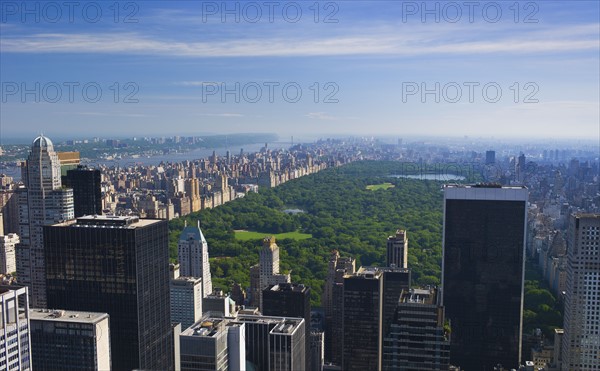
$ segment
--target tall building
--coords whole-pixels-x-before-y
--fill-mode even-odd
[[[323,369],[325,352],[324,351],[324,332],[311,330],[310,333],[310,362],[308,370],[313,371],[322,371]]]
[[[111,369],[109,315],[105,313],[36,309],[29,310],[32,363],[34,370],[47,371],[61,370],[84,371],[102,371]]]
[[[486,151],[486,155],[485,164],[494,164],[495,162],[495,151],[491,150],[487,150],[489,151]]]
[[[170,285],[171,323],[181,323],[182,329],[186,329],[199,320],[202,316],[202,279],[191,277],[179,277],[171,280]]]
[[[411,286],[411,270],[407,268],[388,267],[378,268],[383,274],[382,322],[381,324],[382,336],[385,337],[389,332],[391,323],[393,322],[399,300],[403,291],[409,290]]]
[[[263,247],[260,252],[259,259],[259,265],[251,267],[251,282],[252,304],[257,305],[261,311],[263,310],[262,299],[262,290],[266,288],[270,285],[275,285],[281,283],[291,283],[291,278],[289,274],[280,274],[279,263],[279,247],[277,246],[275,237],[272,236],[263,238]],[[252,285],[252,282],[254,285],[258,284],[258,287]],[[255,280],[257,276],[259,280]]]
[[[407,258],[408,246],[408,239],[406,231],[398,229],[396,232],[395,236],[389,236],[387,240],[387,266],[390,267],[407,268],[407,264],[408,256]]]
[[[97,169],[93,169],[80,165],[75,169],[67,170],[66,175],[62,177],[62,181],[65,186],[73,189],[74,209],[75,218],[87,215],[102,215],[101,171]]]
[[[246,360],[257,370],[286,371],[306,370],[305,359],[305,321],[301,318],[292,318],[269,316],[239,314],[234,322],[244,324],[246,333]]]
[[[269,316],[290,317],[303,318],[305,321],[305,342],[306,358],[305,365],[310,365],[310,330],[311,316],[310,293],[310,288],[302,284],[280,283],[282,284],[271,285],[264,289],[262,294],[263,300],[263,314]]]
[[[444,327],[444,310],[439,301],[439,297],[435,289],[422,290],[417,288],[402,291],[389,332],[384,338],[383,355],[383,370],[428,371],[447,371],[449,367],[449,334]]]
[[[222,318],[214,318],[208,317],[182,332],[180,336],[180,349],[181,371],[229,371],[228,335],[226,326],[229,321]]]
[[[451,363],[467,370],[490,370],[499,363],[505,368],[518,368],[521,357],[521,345],[525,248],[528,190],[524,187],[502,187],[498,185],[449,185],[444,187],[444,221],[442,279],[442,301],[452,328]]]
[[[168,224],[163,220],[141,219],[137,217],[88,216],[55,225],[43,227],[47,257],[48,305],[54,308],[77,311],[96,311],[108,313],[110,317],[112,365],[114,370],[149,369],[172,370],[172,347],[169,282]]]
[[[569,226],[569,234],[567,250],[567,277],[564,316],[564,333],[562,341],[562,370],[576,371],[585,370],[600,370],[600,254],[600,214],[576,214],[571,216]]]
[[[19,242],[19,236],[12,233],[4,236],[0,234],[0,274],[7,274],[12,273],[16,271],[16,262],[15,247]]]
[[[30,153],[25,165],[22,169],[22,179],[27,190],[22,190],[19,195],[19,230],[20,242],[17,246],[17,274],[19,282],[30,287],[29,293],[32,306],[38,308],[46,308],[46,288],[45,255],[43,237],[43,226],[69,220],[74,217],[73,200],[73,193],[71,189],[63,189],[61,183],[61,173],[60,162],[50,139],[41,135],[33,141]]]
[[[355,273],[355,259],[348,257],[340,257],[338,250],[333,250],[330,257],[327,276],[324,287],[322,299],[322,304],[325,314],[325,359],[330,362],[340,366],[342,362],[343,344],[343,289],[344,275]]]
[[[198,277],[202,278],[203,292],[203,298],[213,292],[211,277],[207,242],[200,228],[200,221],[197,226],[186,226],[182,232],[178,244],[178,253],[180,268],[180,272],[181,276],[192,277]]]
[[[31,360],[31,347],[30,334],[29,313],[28,288],[14,285],[9,286],[1,285],[0,290],[0,369],[8,371],[28,371],[32,369]]]
[[[376,371],[381,369],[382,327],[382,311],[383,274],[379,269],[371,267],[361,267],[356,273],[344,276],[343,297],[343,354],[342,369],[349,371]]]

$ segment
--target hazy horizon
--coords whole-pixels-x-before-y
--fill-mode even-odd
[[[537,1],[509,3],[477,2],[474,9],[457,2],[364,1],[298,2],[275,2],[272,10],[260,2],[227,2],[149,1],[110,3],[88,2],[86,14],[81,4],[70,12],[57,2],[35,1],[29,13],[17,1],[12,8],[5,7],[0,24],[0,71],[2,76],[0,121],[2,142],[9,138],[28,138],[42,131],[50,136],[97,136],[110,137],[192,135],[196,132],[206,133],[275,132],[281,136],[316,137],[331,135],[501,137],[600,138],[600,3],[585,1]]]

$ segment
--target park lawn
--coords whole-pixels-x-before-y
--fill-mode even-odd
[[[302,240],[312,238],[311,234],[302,233],[298,231],[274,234],[258,232],[241,230],[235,230],[235,238],[242,241],[261,239],[268,236],[273,236],[278,240],[287,238],[297,240]]]
[[[376,191],[381,189],[386,190],[394,187],[396,186],[392,184],[387,182],[386,183],[373,185],[368,185],[367,184],[366,189],[373,191]]]

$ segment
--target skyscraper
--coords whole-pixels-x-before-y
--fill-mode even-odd
[[[398,229],[396,232],[395,236],[389,236],[387,240],[387,266],[390,267],[407,268],[408,237],[406,231]]]
[[[269,316],[291,317],[302,318],[305,320],[305,343],[306,359],[305,364],[310,366],[310,330],[311,316],[310,293],[310,289],[302,284],[280,283],[282,284],[271,285],[263,290],[263,314]]]
[[[382,331],[381,327],[382,319],[382,310],[383,274],[379,269],[371,267],[361,267],[355,274],[344,275],[343,298],[343,354],[342,369],[349,371],[376,371],[381,369]]]
[[[27,190],[21,191],[19,195],[19,235],[21,240],[17,248],[17,274],[19,282],[30,287],[29,293],[32,306],[38,308],[46,308],[46,287],[45,256],[43,238],[43,226],[74,218],[73,199],[72,189],[61,189],[60,163],[51,140],[41,135],[34,140],[26,164],[22,169],[22,176]]]
[[[495,151],[491,150],[487,150],[489,151],[486,151],[486,155],[485,164],[489,165],[495,163]]]
[[[388,267],[378,268],[383,274],[382,312],[382,321],[381,325],[382,331],[382,336],[386,336],[394,319],[398,302],[403,291],[409,291],[411,284],[411,270],[407,268]]]
[[[3,284],[0,289],[0,369],[8,371],[27,371],[31,370],[31,350],[28,295],[28,288],[14,285],[7,286]]]
[[[600,316],[600,214],[578,214],[570,216],[569,233],[567,252],[567,277],[564,316],[564,333],[562,343],[562,370],[576,371],[585,370],[600,370],[600,329],[598,325]]]
[[[178,253],[180,268],[180,272],[181,276],[202,278],[203,292],[203,298],[212,293],[212,284],[208,251],[208,246],[205,238],[200,228],[200,221],[197,226],[186,226],[182,232],[178,244]]]
[[[528,190],[524,187],[502,187],[498,185],[450,185],[444,187],[444,231],[443,240],[442,287],[443,304],[452,328],[451,363],[467,370],[489,370],[499,363],[506,368],[518,368],[520,362],[522,325],[525,242]]]
[[[170,313],[168,235],[168,226],[165,220],[140,219],[135,217],[88,216],[55,225],[43,227],[47,257],[48,306],[70,310],[105,312],[110,315],[112,364],[114,370],[149,369],[172,370],[172,341]]]
[[[7,274],[15,272],[16,270],[15,245],[19,243],[19,236],[15,234],[11,233],[5,236],[0,235],[0,274]]]
[[[275,237],[272,236],[263,238],[263,247],[259,254],[259,265],[251,267],[251,282],[252,304],[257,305],[262,312],[263,308],[262,298],[263,292],[261,291],[271,285],[275,285],[281,283],[291,283],[291,278],[289,274],[280,274],[279,265],[279,247],[277,246]],[[258,287],[252,285],[258,284]],[[253,296],[259,296],[257,298]]]
[[[418,289],[403,290],[399,299],[389,333],[384,337],[383,358],[383,370],[424,371],[447,371],[449,367],[449,340],[444,327],[444,309],[439,303],[439,298],[435,289],[428,290]]]
[[[73,189],[74,207],[75,218],[87,215],[98,215],[102,214],[101,172],[97,169],[91,169],[84,166],[80,165],[75,169],[67,170],[67,175],[62,177],[63,184]]]
[[[170,287],[171,319],[171,323],[181,323],[183,331],[201,318],[202,314],[202,279],[193,277],[179,277],[171,280]]]
[[[98,371],[111,369],[109,316],[105,313],[53,310],[32,309],[29,313],[30,321],[30,332],[32,347],[32,361],[34,370],[47,371],[61,370],[66,371]]]
[[[338,250],[333,250],[329,262],[327,278],[324,287],[322,301],[325,314],[325,359],[341,367],[343,351],[343,291],[344,275],[355,273],[355,259],[348,257],[340,257]]]

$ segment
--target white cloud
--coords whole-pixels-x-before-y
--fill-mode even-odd
[[[94,53],[148,55],[188,57],[282,57],[305,56],[366,55],[404,55],[409,56],[433,54],[468,54],[513,53],[525,54],[598,50],[598,23],[589,25],[569,26],[533,32],[516,37],[514,32],[506,35],[502,33],[492,33],[473,42],[472,29],[466,28],[458,28],[456,33],[441,29],[433,35],[431,30],[416,29],[410,33],[393,32],[394,29],[362,30],[360,34],[343,36],[302,38],[254,37],[195,42],[159,39],[136,33],[72,34],[55,33],[51,34],[36,34],[28,36],[5,36],[0,41],[0,46],[4,53]],[[190,85],[201,83],[190,81]]]

